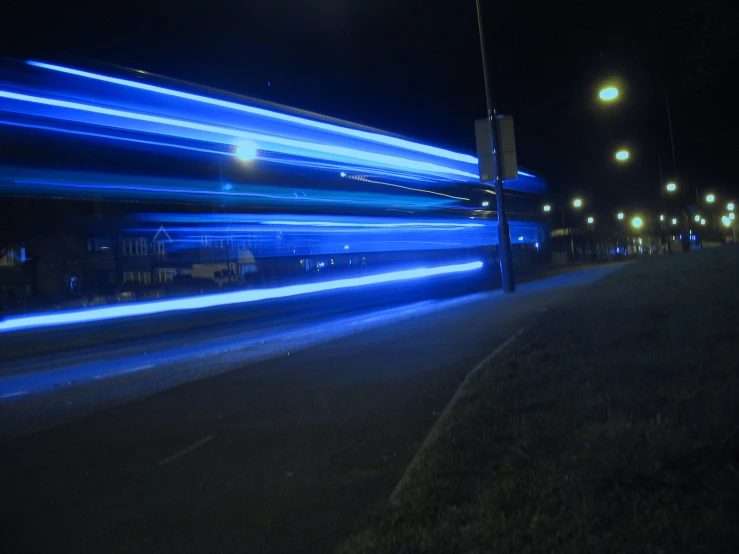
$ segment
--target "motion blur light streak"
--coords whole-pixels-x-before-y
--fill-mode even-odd
[[[28,75],[13,72],[13,82],[6,85],[0,96],[10,100],[1,109],[21,116],[65,121],[67,125],[107,127],[112,136],[117,132],[154,134],[158,137],[151,145],[167,137],[183,140],[205,141],[237,150],[237,157],[253,159],[250,146],[248,155],[241,156],[238,151],[244,140],[253,142],[260,161],[268,158],[271,162],[316,167],[317,160],[338,171],[347,171],[346,164],[357,164],[394,178],[436,180],[479,184],[476,157],[411,141],[375,130],[313,114],[290,115],[291,107],[270,105],[271,109],[168,88],[138,81],[119,78],[43,62],[28,60]],[[532,173],[518,171],[519,178],[508,182],[509,189],[544,192],[547,185]],[[135,144],[135,139],[111,136]],[[254,104],[261,102],[254,99],[242,99]],[[148,74],[147,79],[163,79]]]
[[[242,291],[154,302],[144,302],[130,305],[96,308],[74,311],[9,318],[0,322],[0,333],[94,322],[179,311],[194,310],[221,306],[254,302],[261,300],[283,298],[312,293],[406,280],[425,278],[441,275],[466,272],[480,269],[484,264],[479,261],[469,263],[427,268],[427,267],[354,278],[336,280],[310,284],[296,285],[267,289]]]
[[[340,126],[290,115],[261,108],[174,90],[163,87],[117,78],[47,63],[29,60],[28,64],[37,67],[116,84],[124,86],[219,106],[291,122],[374,141],[467,163],[473,165],[478,165],[475,157],[380,134]]]
[[[420,189],[376,180],[367,178],[363,176],[349,175],[342,171],[341,177],[358,180],[363,182],[367,182],[375,184],[379,184],[407,190],[440,196],[458,200],[469,201],[469,198],[455,196],[425,189]]]
[[[354,160],[398,168],[441,175],[445,174],[474,179],[478,178],[477,174],[431,163],[333,145],[309,142],[209,124],[98,106],[0,90],[0,97],[23,102],[61,108],[68,110],[91,113],[129,120],[157,124],[161,126],[158,131],[151,130],[147,132],[157,132],[179,137],[220,142],[226,144],[236,139],[246,139],[255,141],[260,149],[270,150],[287,154],[312,157],[319,153],[335,161]],[[166,127],[173,127],[190,131],[198,131],[206,135],[188,135],[178,134]],[[63,119],[76,119],[59,115]],[[131,130],[143,130],[137,127]]]
[[[127,137],[69,129],[47,125],[40,125],[4,120],[0,120],[0,125],[5,125],[33,129],[63,133],[87,137],[128,142],[145,145],[169,148],[174,148],[209,154],[213,154],[234,157],[238,156],[230,151],[194,147],[152,140],[138,139]]]
[[[312,189],[302,189],[303,194],[297,197],[290,187],[255,184],[234,186],[232,190],[214,190],[215,182],[78,172],[60,171],[42,171],[0,166],[0,189],[12,193],[34,193],[75,196],[93,196],[115,199],[157,198],[172,197],[179,200],[209,199],[215,197],[244,203],[269,201],[280,206],[289,207],[298,204],[302,206],[315,205],[369,207],[405,207],[419,209],[447,206],[451,200],[384,194],[376,192]]]

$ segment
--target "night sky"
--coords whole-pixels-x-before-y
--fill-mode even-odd
[[[3,9],[0,54],[13,57],[36,56],[59,60],[76,57],[128,66],[351,120],[434,144],[474,152],[473,121],[486,113],[474,0],[257,0],[194,2],[135,1],[112,4],[73,1],[67,2],[8,2]],[[535,1],[508,2],[483,0],[494,96],[499,111],[515,117],[519,162],[548,178],[555,197],[583,193],[603,210],[659,206],[658,158],[662,158],[666,179],[673,177],[665,104],[665,88],[671,100],[679,180],[685,201],[694,198],[696,188],[725,193],[739,201],[737,124],[739,119],[735,89],[729,86],[736,72],[737,43],[733,36],[739,20],[730,0],[561,2]],[[598,85],[614,77],[624,85],[619,103],[607,106],[597,103]],[[633,162],[621,166],[612,159],[616,147],[629,146]]]

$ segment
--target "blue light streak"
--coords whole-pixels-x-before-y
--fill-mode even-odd
[[[216,198],[247,203],[254,201],[273,201],[280,204],[290,203],[308,206],[312,204],[323,205],[370,207],[406,207],[418,209],[442,206],[449,201],[425,199],[414,197],[393,196],[380,193],[369,193],[338,191],[338,192],[304,189],[307,195],[297,196],[291,190],[284,187],[256,186],[252,184],[246,187],[249,192],[234,190],[217,190],[198,188],[181,188],[181,186],[167,185],[168,182],[179,182],[178,180],[146,179],[130,179],[144,181],[147,185],[120,184],[109,183],[114,179],[122,179],[122,176],[108,176],[108,182],[103,182],[100,175],[94,175],[86,179],[101,179],[94,182],[73,182],[69,180],[58,180],[38,178],[25,178],[17,174],[30,173],[14,171],[9,180],[0,173],[0,190],[28,193],[36,190],[47,192],[51,189],[56,189],[53,194],[84,195],[86,194],[110,198],[126,198],[155,196],[160,198],[170,196],[188,200]]]
[[[480,269],[484,264],[479,261],[468,263],[434,267],[428,267],[378,274],[369,276],[265,289],[250,290],[185,298],[88,309],[8,318],[0,322],[0,333],[8,333],[17,331],[105,321],[133,317],[202,309],[255,302],[263,300],[283,298],[328,291],[401,281],[427,278],[441,275],[468,272]]]
[[[319,153],[337,161],[342,159],[354,160],[420,172],[425,172],[477,179],[477,174],[437,164],[327,144],[315,143],[209,124],[166,117],[51,98],[11,92],[6,90],[0,90],[0,97],[7,99],[124,119],[163,125],[165,129],[159,131],[174,136],[185,137],[166,128],[171,127],[210,134],[215,136],[191,136],[187,138],[224,142],[224,137],[230,137],[226,144],[231,144],[242,139],[253,141],[259,150],[269,150],[293,155],[314,156]]]
[[[236,154],[225,150],[208,149],[150,140],[138,139],[108,134],[90,132],[51,126],[25,123],[6,120],[0,120],[0,125],[5,125],[23,128],[57,132],[93,138],[98,138],[128,142],[150,146],[173,148],[209,154],[221,155],[231,157],[236,157]]]
[[[428,154],[466,163],[477,166],[477,158],[472,156],[389,136],[336,125],[237,103],[129,80],[94,73],[43,62],[28,60],[27,63],[32,66],[123,86],[226,108],[298,124],[338,133],[418,152]]]

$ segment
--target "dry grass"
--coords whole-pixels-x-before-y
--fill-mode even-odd
[[[366,529],[338,549],[343,553],[490,552],[734,552],[739,542],[739,283],[739,249],[726,248],[648,260],[624,268],[570,302],[547,310],[508,350],[464,385],[463,395],[442,432],[410,476],[396,505],[371,517]]]

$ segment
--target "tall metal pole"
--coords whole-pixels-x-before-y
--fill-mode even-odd
[[[476,0],[477,16],[481,50],[489,129],[491,140],[491,150],[494,156],[495,164],[495,189],[498,219],[498,235],[502,288],[504,293],[510,293],[515,292],[515,283],[512,265],[512,257],[509,227],[505,210],[503,184],[500,157],[495,147],[499,142],[495,122],[495,110],[491,95],[489,83],[483,25],[480,0]]]
[[[674,177],[679,187],[680,187],[676,162],[676,157],[672,122],[668,91],[665,87],[665,95],[667,118],[673,164],[673,171]],[[682,209],[683,213],[683,242],[682,240],[683,251],[688,251],[691,249],[690,234],[690,225],[688,213],[686,209]],[[679,199],[681,188],[678,188],[677,194]]]
[[[666,108],[667,112],[668,124],[670,138],[672,158],[673,160],[673,168],[675,180],[679,182],[677,171],[675,150],[673,130],[669,100],[667,89],[665,89]]]
[[[658,157],[659,170],[660,188],[663,207],[664,220],[661,232],[664,232],[664,236],[667,244],[667,249],[668,253],[673,254],[672,249],[670,235],[669,231],[668,216],[666,205],[665,191],[665,187],[661,162],[661,157]]]

